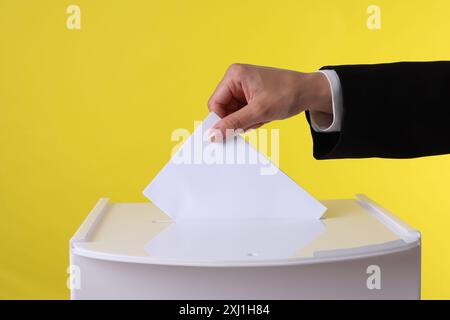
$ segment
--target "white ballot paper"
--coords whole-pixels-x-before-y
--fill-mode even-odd
[[[297,184],[266,157],[255,149],[242,136],[237,136],[224,142],[214,143],[209,141],[210,128],[220,119],[216,114],[210,113],[203,122],[173,155],[171,159],[144,190],[143,194],[176,222],[181,221],[228,221],[239,222],[261,220],[294,221],[317,220],[322,216],[326,208]]]

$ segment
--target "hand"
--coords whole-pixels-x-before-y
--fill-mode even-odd
[[[266,123],[276,120],[288,118],[307,110],[318,114],[321,122],[332,121],[332,106],[331,89],[325,75],[319,72],[307,73],[258,66],[239,64],[233,64],[228,69],[224,77],[210,98],[208,104],[209,109],[217,114],[222,118],[213,128],[216,133],[211,137],[211,141],[217,141],[226,136],[230,129],[247,131],[261,126]],[[216,137],[220,132],[221,138]]]

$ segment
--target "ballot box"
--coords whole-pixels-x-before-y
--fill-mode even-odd
[[[421,234],[393,214],[364,195],[358,195],[353,199],[341,199],[320,201],[328,208],[321,220],[294,223],[287,221],[252,221],[245,223],[224,222],[182,223],[174,222],[166,215],[151,203],[111,203],[106,199],[100,199],[70,241],[70,287],[72,299],[420,299],[421,273]]]

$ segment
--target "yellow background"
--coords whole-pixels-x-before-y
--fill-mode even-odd
[[[190,1],[38,0],[0,0],[0,298],[69,298],[66,286],[69,239],[100,197],[109,197],[114,201],[145,201],[141,191],[169,158],[174,142],[170,142],[170,133],[177,127],[192,129],[194,120],[201,120],[207,113],[206,102],[229,63],[241,62],[306,71],[312,71],[327,64],[372,63],[403,60],[444,60],[450,58],[450,3],[446,0],[411,1],[373,0],[272,1],[264,0]],[[280,128],[280,167],[315,196],[321,199],[351,197],[356,193],[365,193],[420,230],[423,236],[423,298],[450,298],[450,242],[447,235],[450,227],[450,157],[444,156],[407,160],[384,160],[380,159],[315,161],[312,156],[312,143],[306,121],[303,115],[286,121],[273,123],[269,127]],[[368,30],[366,8],[371,4],[380,5],[382,15],[381,30]],[[68,30],[66,8],[70,3],[81,6],[81,30]]]

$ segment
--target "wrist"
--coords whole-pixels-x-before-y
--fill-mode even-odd
[[[304,79],[303,83],[300,87],[301,102],[304,109],[313,112],[318,112],[328,114],[333,114],[332,105],[332,94],[330,85],[328,80],[324,74],[320,72],[313,72],[304,74]]]

